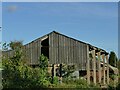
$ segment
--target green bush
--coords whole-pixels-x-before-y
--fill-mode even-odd
[[[36,87],[34,88],[40,87],[38,88],[43,87],[48,87],[50,83],[47,77],[47,71],[48,59],[43,55],[40,56],[40,62],[39,67],[33,68],[28,65],[22,61],[24,61],[24,56],[23,51],[21,47],[22,47],[20,43],[15,42],[15,44],[12,41],[12,45],[11,43],[13,49],[14,49],[14,55],[9,58],[8,57],[4,58],[3,59],[2,61],[4,70],[3,71],[3,87],[8,88],[32,88]],[[16,46],[14,47],[17,43],[17,48]],[[20,48],[19,46],[18,44],[20,44]]]
[[[46,76],[46,72],[42,69],[38,67],[39,68],[33,68],[22,63],[23,62],[18,62],[19,66],[18,65],[14,65],[10,60],[4,60],[3,63],[4,68],[3,75],[3,86],[7,88],[23,88],[38,87],[47,87],[50,83],[47,78]]]
[[[79,79],[75,79],[75,80],[69,77],[75,70],[75,65],[72,65],[64,66],[62,71],[67,72],[67,74],[62,77],[64,77],[62,83],[60,84],[57,76],[53,78],[49,76],[48,75],[47,71],[48,65],[48,58],[43,55],[43,53],[40,57],[39,62],[39,67],[32,68],[32,67],[25,63],[23,62],[26,61],[25,56],[22,49],[22,44],[18,42],[12,42],[12,44],[10,44],[11,47],[14,51],[14,55],[9,58],[8,57],[2,58],[3,68],[3,87],[8,88],[39,88],[43,87],[56,88],[92,88],[97,87],[92,84],[93,85],[88,85],[86,81],[87,80]]]
[[[89,86],[86,81],[87,80],[80,79],[76,79],[74,80],[70,78],[65,78],[64,80],[63,78],[63,83],[70,85],[71,85],[76,88],[89,88]]]
[[[58,85],[59,82],[58,77],[54,77],[53,80],[53,84]]]

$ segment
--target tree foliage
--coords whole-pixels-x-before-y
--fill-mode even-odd
[[[110,65],[114,66],[115,68],[117,66],[117,62],[118,60],[116,55],[115,52],[111,51],[110,53],[109,60]]]
[[[118,69],[120,74],[120,58],[117,63]]]
[[[89,87],[86,81],[80,80],[74,80],[76,81],[69,80],[62,83],[64,84],[58,84],[59,80],[58,81],[58,77],[54,77],[54,80],[52,85],[51,82],[52,78],[49,76],[48,75],[47,68],[48,70],[48,58],[42,54],[39,59],[39,65],[36,67],[31,67],[28,63],[22,62],[28,60],[25,57],[25,55],[22,42],[16,41],[14,42],[9,43],[11,44],[7,44],[5,43],[3,47],[4,47],[5,51],[7,51],[9,47],[13,52],[14,50],[14,55],[8,58],[9,57],[2,58],[3,69],[4,69],[2,73],[3,73],[3,87],[6,88],[43,88],[47,87],[64,88],[71,88],[69,87],[76,88],[87,88]],[[71,75],[75,70],[76,66],[74,65],[66,65],[61,68],[63,68],[62,71],[64,73],[63,77],[66,78],[66,77]],[[62,85],[64,86],[61,86]]]
[[[62,68],[64,69],[62,70],[64,74],[63,77],[70,77],[72,73],[76,70],[76,66],[74,65],[64,65]]]
[[[48,63],[46,63],[48,60],[43,54],[40,58],[40,63],[43,63],[41,64],[43,65],[40,64],[40,67],[33,68],[27,64],[22,62],[23,53],[21,47],[22,49],[22,44],[18,42],[18,44],[17,42],[14,43],[12,42],[10,46],[11,46],[11,47],[14,51],[14,55],[12,57],[8,58],[3,58],[3,69],[4,67],[3,76],[3,87],[8,88],[28,88],[47,87],[50,83],[47,78],[47,74],[46,67]],[[16,47],[16,43],[17,43],[17,45]]]

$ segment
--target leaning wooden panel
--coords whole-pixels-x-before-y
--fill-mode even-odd
[[[78,43],[78,60],[79,68],[81,68],[81,47],[79,41]]]
[[[75,63],[75,42],[76,41],[72,40],[73,50],[73,60],[72,61],[74,65]]]
[[[77,41],[75,41],[74,54],[75,58],[75,62],[76,64],[78,60],[78,56],[77,53],[78,55],[77,45]]]
[[[53,47],[53,37],[52,36],[54,35],[50,34],[49,37],[49,63],[52,64],[53,64],[52,60],[53,62],[53,57],[52,59],[53,55],[52,56],[53,49],[52,51]]]
[[[81,54],[81,61],[80,59],[81,63],[81,69],[83,69],[83,44],[80,44],[81,48],[80,46]]]
[[[30,44],[29,44],[26,46],[27,50],[27,56],[29,60],[29,65],[31,62],[31,55]]]
[[[40,58],[41,52],[41,40],[38,40],[38,55]]]
[[[70,56],[69,61],[69,63],[72,64],[72,58],[73,60],[72,52],[73,54],[72,47],[72,40],[70,38],[70,53],[69,58]]]
[[[66,57],[66,53],[65,49],[66,47],[65,42],[65,38],[67,37],[63,37],[63,63],[67,64]]]
[[[81,67],[81,71],[83,68],[83,45],[84,44],[80,43],[80,53],[81,57],[80,59]]]
[[[76,41],[76,52],[77,50],[76,54],[77,58],[76,59],[78,60],[75,62],[79,64],[79,43],[80,42]]]
[[[85,48],[86,54],[85,52],[86,56],[86,60],[85,58],[86,61],[85,62],[87,66],[87,62],[88,56],[86,55],[89,55],[89,50],[88,52],[87,47],[88,49],[87,44],[85,44],[86,47]]]
[[[31,46],[32,50],[32,64],[35,64],[34,59],[35,61],[35,46],[33,42]]]
[[[68,38],[65,38],[65,48],[66,60],[67,64],[69,64],[68,59],[68,54],[69,50],[68,49],[69,47],[68,42]]]
[[[74,41],[74,45],[73,52],[74,59],[74,63],[77,67],[77,52],[79,50],[76,50],[77,46],[75,39]],[[78,69],[79,68],[77,68],[77,69]]]
[[[60,36],[57,34],[56,35],[56,64],[60,64],[57,62],[59,62],[58,57],[58,47],[59,41],[58,43],[59,39],[58,37]]]
[[[78,68],[81,69],[81,67],[80,63],[81,65],[80,60],[80,56],[81,58],[80,53],[80,44],[81,43],[77,42],[78,47],[77,45],[78,50],[77,48],[78,52],[78,63],[77,61],[78,65]]]
[[[83,70],[84,70],[86,66],[85,65],[85,46],[86,45],[82,44],[83,45],[82,52],[83,53],[82,58],[83,56],[82,61],[82,66],[83,64],[82,69]]]
[[[87,52],[86,54],[87,49],[86,44],[83,44],[83,69],[86,70],[86,64],[87,58],[86,60]]]
[[[87,52],[85,44],[83,44],[83,70],[86,70],[86,55],[87,57],[86,50]]]
[[[73,43],[74,43],[73,53],[74,59],[74,64],[78,63],[77,62],[77,53],[76,46],[76,42],[75,39]]]
[[[35,40],[33,43],[34,47],[33,45],[34,49],[33,47],[34,51],[32,52],[34,52],[34,56],[33,61],[35,65],[36,63],[37,53],[37,49],[36,42]]]
[[[58,63],[56,61],[56,42],[57,44],[56,39],[56,35],[57,34],[53,33],[53,56],[54,64]]]
[[[61,35],[59,35],[59,42],[58,46],[59,44],[58,49],[58,54],[59,60],[58,58],[59,62],[58,60],[59,65],[61,62],[61,58],[62,60],[61,55]]]
[[[64,50],[63,45],[64,47],[63,43],[64,44],[63,40],[63,36],[60,36],[60,47],[61,47],[59,51],[60,51],[60,55],[61,61],[60,63],[64,63]]]
[[[70,65],[71,55],[70,57],[71,53],[71,48],[69,47],[71,47],[70,43],[70,39],[67,39],[68,43],[68,62]]]
[[[38,57],[37,52],[38,54],[37,49],[37,42],[38,41],[34,42],[34,64],[38,64]]]
[[[37,59],[39,60],[41,49],[39,43],[40,45],[40,40],[38,40],[37,43]]]
[[[65,54],[64,47],[64,38],[65,37],[61,36],[62,42],[62,52],[61,50],[62,54],[62,62],[65,63],[66,63],[65,60],[65,56],[64,52]]]
[[[30,61],[28,60],[30,60],[28,56],[29,51],[27,50],[29,50],[28,45],[23,46],[26,47],[24,49],[25,53],[24,51],[25,56],[25,60],[27,61],[24,61],[28,64],[30,64]]]
[[[71,52],[71,56],[70,63],[73,64],[74,64],[73,60],[74,62],[73,53],[73,49],[74,45],[73,44],[73,40],[71,38],[71,43],[70,41],[71,45],[71,48],[70,46]]]
[[[76,59],[75,57],[76,61],[75,59],[76,62],[74,63],[78,63],[79,59],[78,58],[78,43],[79,42],[75,41],[75,45],[76,43],[75,48],[75,55]]]
[[[50,34],[48,35],[49,41],[49,64],[51,64],[51,52],[50,54],[51,50],[51,38]]]
[[[56,63],[55,56],[55,52],[54,43],[55,45],[54,41],[55,43],[54,38],[54,32],[51,36],[52,40],[52,53],[51,51],[52,55],[52,63],[55,64]]]
[[[36,54],[37,64],[38,64],[39,59],[38,56],[39,58],[38,51],[38,39],[36,42]]]
[[[64,39],[62,35],[61,37],[61,63],[65,63],[64,60]]]
[[[32,44],[32,43],[29,44],[30,56],[30,63],[33,64],[32,62],[33,56]]]
[[[90,84],[90,65],[89,52],[89,46],[87,44],[87,50],[86,48],[87,56],[87,61],[86,65],[87,75],[87,83]]]
[[[82,49],[81,47],[82,53],[82,60],[81,58],[82,64],[82,70],[84,70],[84,44],[82,44]]]
[[[56,58],[56,64],[58,64],[58,34],[55,34],[55,43],[56,41],[55,46]]]
[[[32,53],[32,64],[34,65],[35,64],[34,59],[35,61],[35,46],[33,42],[31,43]]]
[[[53,52],[54,62],[56,65],[56,35],[57,34],[53,33]]]
[[[65,38],[64,42],[65,40],[64,46],[65,54],[65,58],[66,64],[68,64],[67,53],[68,52],[67,47],[67,37],[65,37]]]
[[[63,62],[62,61],[62,51],[61,53],[62,48],[62,44],[61,35],[59,35],[59,50],[58,48],[59,56],[59,63]]]
[[[31,65],[31,60],[32,54],[31,56],[32,53],[31,48],[29,43],[28,45],[28,54],[29,62]]]
[[[55,63],[54,56],[54,47],[53,43],[54,45],[53,38],[53,33],[51,36],[51,46],[52,44],[51,48],[52,60],[51,59],[53,65]]]

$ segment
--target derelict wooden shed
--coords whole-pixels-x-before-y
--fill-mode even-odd
[[[29,64],[34,65],[38,65],[39,63],[39,58],[41,54],[43,54],[48,57],[49,61],[49,64],[73,64],[77,65],[77,66],[79,70],[83,70],[87,72],[87,79],[89,84],[90,82],[90,71],[93,70],[94,83],[96,83],[96,73],[98,70],[99,74],[99,82],[101,82],[101,64],[100,62],[102,58],[103,63],[104,85],[106,78],[105,80],[106,75],[105,74],[105,70],[108,70],[107,71],[107,79],[109,78],[109,74],[108,57],[108,53],[104,50],[96,47],[89,44],[75,39],[59,33],[55,31],[54,31],[41,37],[25,45],[24,46],[25,54]],[[7,55],[7,56],[11,56],[13,53],[13,51],[8,51],[3,53]],[[90,53],[91,53],[93,57],[91,61],[90,59]],[[107,68],[108,69],[106,69],[105,65],[105,61],[106,59]],[[97,62],[96,57],[97,55],[98,60]],[[107,82],[109,83],[109,79]],[[91,66],[93,67],[90,67]]]
[[[49,58],[49,64],[62,64],[60,63],[69,64],[78,64],[81,68],[82,69],[86,69],[87,55],[87,46],[89,46],[85,43],[74,39],[64,35],[54,31],[46,35],[44,35],[44,36],[33,41],[32,42],[25,45],[26,54],[30,61],[28,61],[32,64],[38,64],[38,60],[40,55],[43,54]]]
[[[28,58],[28,62],[32,65],[37,65],[39,62],[39,58],[41,54],[43,54],[48,57],[49,61],[49,64],[60,64],[64,63],[65,64],[74,64],[78,65],[80,70],[86,70],[86,66],[87,60],[89,57],[89,52],[94,49],[96,49],[96,53],[98,48],[99,49],[99,48],[93,46],[89,44],[75,39],[59,33],[55,31],[52,32],[41,37],[25,45],[24,44],[26,58]],[[7,53],[9,57],[10,56],[12,55],[12,51],[8,51]],[[102,50],[102,53],[108,54],[107,53],[105,50],[101,49],[100,50]]]

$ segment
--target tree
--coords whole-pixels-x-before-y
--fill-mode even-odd
[[[47,70],[48,66],[48,58],[42,54],[39,59],[39,67],[43,69],[43,70]]]
[[[113,67],[117,67],[117,62],[118,60],[116,55],[114,51],[112,51],[110,52],[109,61],[110,65],[115,66]]]
[[[33,88],[48,87],[48,85],[51,83],[48,81],[47,74],[47,70],[46,70],[48,59],[44,56],[42,55],[40,59],[40,65],[38,65],[43,67],[37,67],[33,68],[27,64],[23,62],[24,57],[23,59],[22,57],[24,56],[22,47],[23,47],[21,43],[20,42],[12,42],[11,44],[10,42],[11,49],[14,50],[14,55],[9,58],[3,58],[3,69],[4,67],[3,74],[3,87],[8,88]],[[17,45],[15,44],[17,43]],[[42,66],[41,64],[42,62]]]
[[[117,64],[119,72],[120,74],[120,59],[119,59]]]

